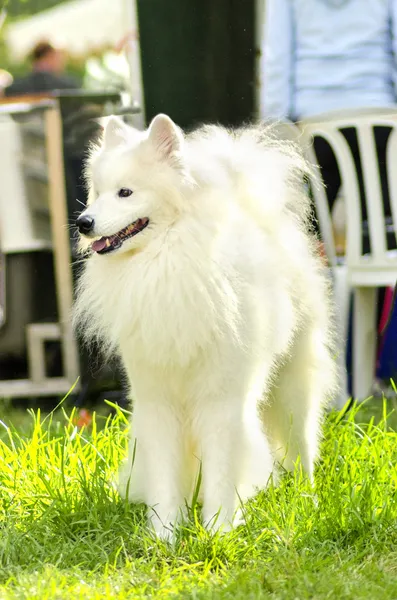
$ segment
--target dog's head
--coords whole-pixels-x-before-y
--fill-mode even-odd
[[[164,115],[158,115],[152,122],[148,130],[144,132],[140,132],[128,126],[121,120],[115,117],[110,118],[105,128],[102,145],[92,155],[88,162],[86,174],[89,188],[89,200],[86,208],[79,216],[76,223],[82,238],[81,245],[83,250],[91,249],[98,254],[103,255],[112,253],[129,252],[145,247],[157,232],[167,230],[175,222],[183,207],[183,197],[186,187],[193,185],[184,167],[183,150],[184,139],[181,131],[170,118]]]

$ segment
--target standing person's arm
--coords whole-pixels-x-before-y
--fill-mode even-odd
[[[264,43],[262,49],[262,83],[260,108],[262,117],[273,118],[283,118],[293,116],[293,82],[294,58],[293,11],[290,0],[266,0],[266,14]]]

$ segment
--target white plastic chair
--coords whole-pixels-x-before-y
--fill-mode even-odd
[[[376,342],[377,338],[376,321],[377,287],[395,286],[397,278],[397,250],[388,250],[386,242],[386,224],[384,214],[379,164],[374,133],[374,127],[385,127],[390,129],[386,153],[389,194],[394,230],[397,224],[397,109],[383,108],[331,113],[301,122],[302,138],[310,159],[316,164],[312,149],[308,149],[308,141],[317,136],[324,138],[330,145],[335,155],[340,172],[346,209],[347,229],[346,266],[337,265],[336,255],[334,265],[336,298],[340,312],[340,319],[346,335],[350,289],[354,290],[353,336],[353,396],[362,400],[370,394],[375,374]],[[362,252],[363,225],[361,215],[361,202],[356,168],[350,147],[342,132],[351,127],[356,131],[359,157],[361,162],[366,203],[370,252]],[[329,211],[324,189],[313,186],[322,235],[328,252],[332,245],[329,237],[332,233]]]
[[[289,121],[282,121],[273,124],[274,129],[280,139],[288,139],[297,143],[301,146],[307,158],[313,167],[313,180],[312,185],[321,234],[327,256],[335,301],[337,308],[335,316],[335,325],[337,329],[338,345],[338,353],[336,358],[338,366],[340,392],[334,403],[335,408],[342,408],[348,399],[348,392],[346,366],[346,345],[348,322],[349,300],[349,290],[347,284],[346,266],[339,263],[336,251],[330,213],[324,187],[320,184],[321,176],[315,155],[312,149],[312,139],[310,133],[306,136],[298,126]]]

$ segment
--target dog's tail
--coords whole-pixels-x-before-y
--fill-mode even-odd
[[[193,143],[199,143],[206,161],[210,160],[223,166],[225,173],[233,182],[237,198],[243,209],[249,212],[257,222],[267,229],[278,222],[283,216],[294,219],[300,228],[306,228],[310,214],[310,201],[307,184],[308,178],[311,174],[311,170],[300,149],[296,143],[280,138],[277,133],[277,127],[266,123],[230,131],[218,126],[206,126],[200,129],[191,136]]]

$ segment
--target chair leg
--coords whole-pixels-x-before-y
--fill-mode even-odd
[[[375,375],[376,351],[377,330],[376,327],[376,310],[377,288],[362,287],[355,289],[354,299],[353,328],[353,394],[356,399],[363,400],[370,395]]]
[[[335,317],[337,329],[337,338],[339,341],[337,350],[338,354],[336,359],[338,366],[339,386],[340,392],[338,397],[335,402],[335,407],[339,409],[343,408],[349,397],[346,364],[346,346],[348,334],[350,295],[351,290],[347,278],[347,269],[344,265],[333,268],[334,290],[334,295],[336,311]]]

